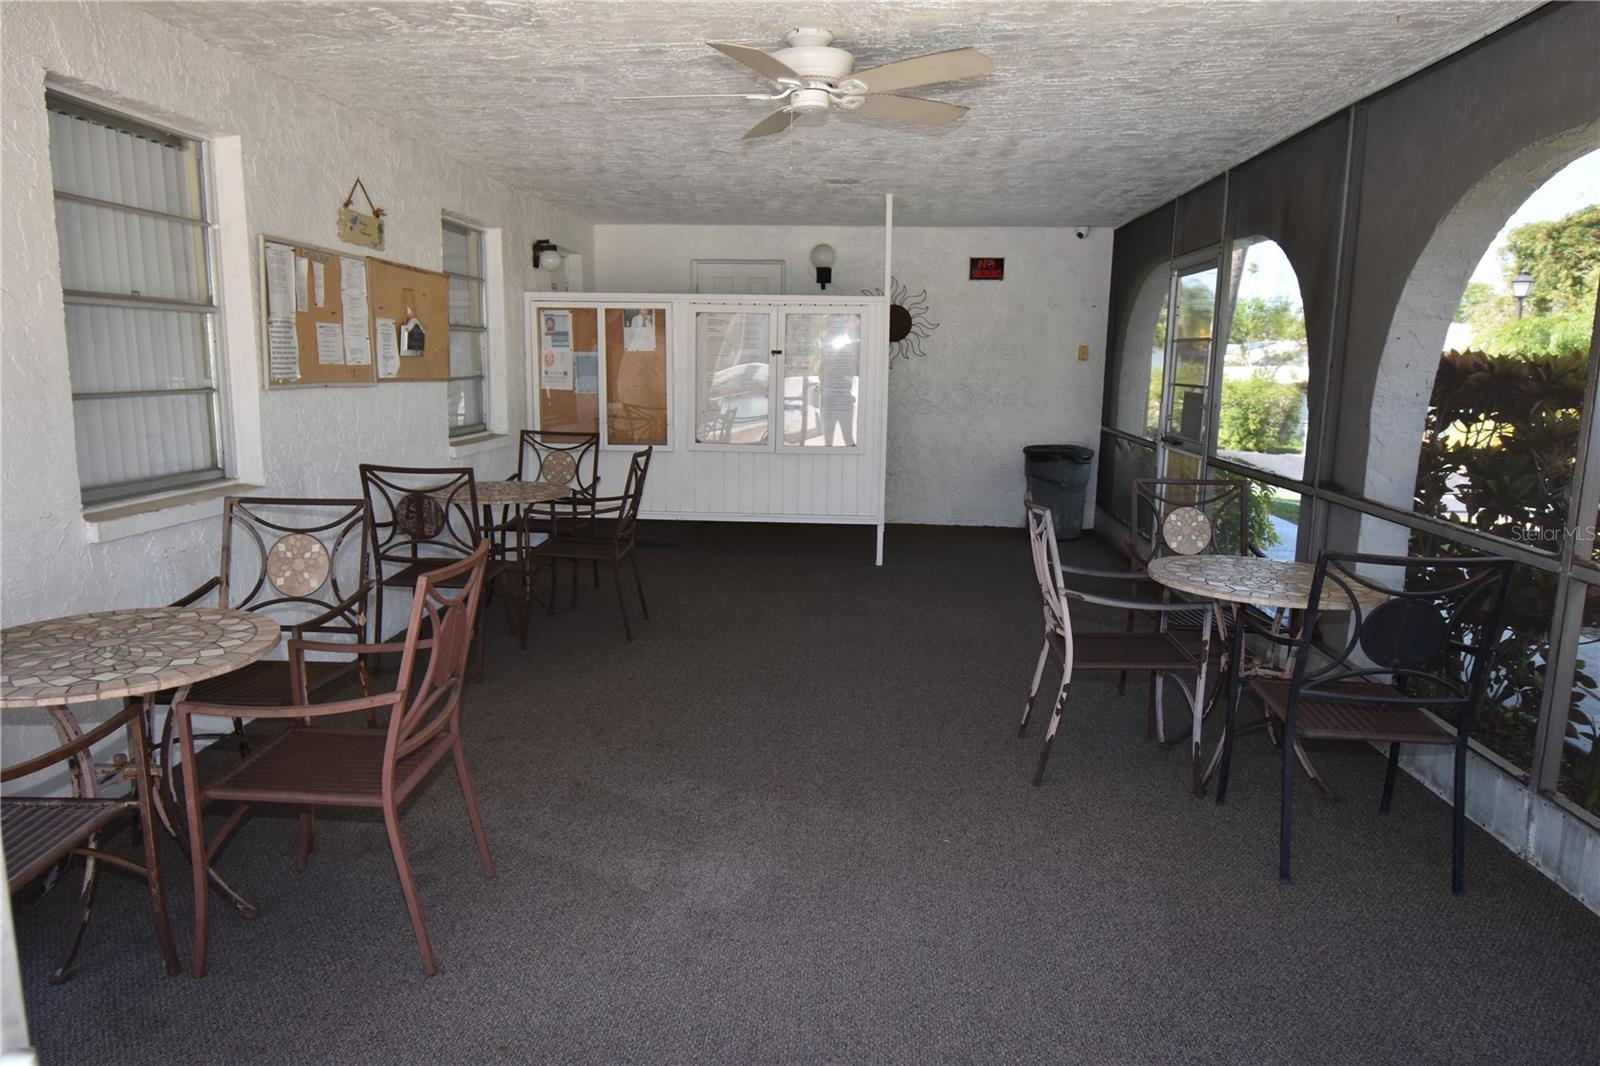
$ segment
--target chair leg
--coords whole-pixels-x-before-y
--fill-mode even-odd
[[[232,727],[237,740],[237,744],[241,759],[249,756],[250,746],[244,727],[244,720],[235,716],[232,720]]]
[[[55,986],[64,983],[71,975],[71,968],[90,922],[94,895],[97,882],[98,865],[94,857],[86,857],[84,873],[79,898],[79,918],[75,931],[57,968],[50,976],[49,983]],[[100,835],[96,834],[89,839],[87,847],[97,848]]]
[[[204,977],[206,970],[208,932],[209,872],[206,855],[200,798],[201,786],[193,766],[188,764],[185,768],[188,774],[185,791],[185,800],[188,810],[187,827],[191,864],[194,916],[194,925],[192,975],[196,978]],[[187,754],[194,752],[190,719],[184,715],[180,720],[181,749]]]
[[[632,569],[641,606],[642,618],[649,619],[648,610],[636,557],[629,551],[628,558]]]
[[[1040,652],[1022,717],[1017,733],[1019,739],[1025,736],[1030,717],[1036,698],[1049,653],[1049,644],[1047,639]]]
[[[416,891],[412,872],[399,830],[396,808],[388,804],[384,809],[385,823],[395,864],[414,931],[424,963],[426,973],[431,977],[438,972]]]
[[[1037,765],[1032,783],[1035,788],[1041,785],[1056,734],[1058,730],[1064,706],[1068,684],[1067,678],[1063,676],[1053,710],[1051,719]]]
[[[598,560],[592,560],[592,574],[593,586],[598,589],[600,586],[600,569],[598,564]]]
[[[631,643],[632,637],[630,624],[625,604],[620,575],[620,564],[614,560],[612,565],[613,573],[613,581],[616,588],[616,593],[624,627],[626,639]]]
[[[452,751],[456,771],[461,787],[471,827],[480,853],[480,857],[487,877],[494,877],[496,872],[482,822],[473,786],[466,765],[462,746],[458,736]]]
[[[1242,688],[1240,673],[1235,665],[1229,673],[1229,695],[1225,714],[1221,753],[1221,760],[1218,772],[1216,803],[1220,805],[1225,802],[1229,776],[1237,710]],[[1230,644],[1230,664],[1237,664],[1242,654],[1243,642],[1243,627],[1235,618],[1233,629],[1233,638]]]
[[[1283,745],[1281,772],[1282,772],[1280,817],[1280,882],[1287,883],[1291,881],[1292,800],[1295,761],[1294,746],[1291,742]]]
[[[308,805],[300,809],[298,851],[296,865],[297,872],[303,872],[307,865],[309,857],[314,847],[314,807]]]
[[[1454,773],[1452,873],[1452,892],[1457,895],[1464,895],[1464,848],[1466,828],[1465,795],[1467,764],[1467,750],[1465,744],[1456,747]]]
[[[1379,814],[1389,814],[1392,798],[1397,776],[1398,758],[1400,745],[1396,742],[1389,745],[1384,785],[1379,810]]]

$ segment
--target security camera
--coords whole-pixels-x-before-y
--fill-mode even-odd
[[[1075,236],[1079,239],[1083,239],[1087,237],[1091,227],[1083,226],[1079,226],[1074,229]]]

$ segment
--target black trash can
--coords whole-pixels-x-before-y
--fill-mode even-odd
[[[1094,451],[1087,447],[1063,444],[1035,444],[1024,447],[1026,481],[1035,501],[1051,510],[1058,539],[1074,540],[1081,536],[1084,504]]]

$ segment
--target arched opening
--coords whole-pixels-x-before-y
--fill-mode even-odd
[[[1563,561],[1564,542],[1580,534],[1571,516],[1584,407],[1594,403],[1587,380],[1600,274],[1600,121],[1526,148],[1478,184],[1452,211],[1418,260],[1395,312],[1372,398],[1365,495],[1428,517],[1514,542],[1548,557],[1549,565],[1518,565],[1484,711],[1473,729],[1476,738],[1520,769],[1532,766],[1540,714],[1548,712],[1561,742],[1558,790],[1591,811],[1600,809],[1600,691],[1592,680],[1600,671],[1600,649],[1581,636],[1600,622],[1600,609],[1586,608],[1582,631],[1576,634],[1555,607],[1568,592],[1600,606],[1594,585]],[[1388,522],[1362,521],[1362,549],[1423,555],[1475,554],[1445,533],[1410,530]],[[1570,691],[1546,693],[1559,647],[1575,646],[1577,665]]]

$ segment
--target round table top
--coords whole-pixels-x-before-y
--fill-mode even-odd
[[[571,486],[538,481],[507,480],[480,481],[475,485],[477,502],[484,506],[517,505],[548,502],[566,497],[573,491]],[[437,493],[434,495],[448,495],[448,493]]]
[[[1172,555],[1154,559],[1147,565],[1147,572],[1154,581],[1178,591],[1214,600],[1296,610],[1307,608],[1316,567],[1311,563],[1264,559],[1253,556],[1216,555]],[[1363,608],[1375,606],[1386,597],[1362,586],[1355,586],[1355,593]],[[1345,597],[1335,589],[1330,592],[1337,599],[1324,598],[1329,608]]]
[[[233,671],[261,658],[277,644],[281,628],[273,619],[241,610],[193,607],[160,607],[82,614],[15,626],[0,631],[0,707],[13,708],[68,704],[134,696],[195,683]]]

